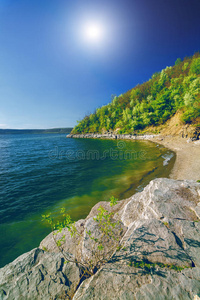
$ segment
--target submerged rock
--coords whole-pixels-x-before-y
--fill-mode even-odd
[[[92,246],[92,241],[88,239],[87,233],[89,229],[98,239],[99,234],[98,227],[93,219],[100,205],[104,206],[109,212],[113,212],[113,221],[119,220],[120,230],[116,230],[116,234],[120,239],[123,247],[114,253],[108,262],[103,265],[94,275],[83,281],[81,285],[77,287],[81,273],[78,267],[72,263],[64,265],[64,260],[55,245],[52,234],[48,235],[41,243],[39,248],[33,250],[23,255],[0,270],[0,299],[67,299],[67,294],[76,292],[72,299],[76,300],[97,299],[117,299],[122,300],[143,299],[147,300],[192,299],[200,298],[200,184],[193,181],[177,181],[163,178],[151,181],[142,192],[135,194],[131,198],[120,201],[116,206],[110,207],[108,202],[101,202],[94,206],[86,219],[76,222],[76,226],[80,233],[78,237],[72,238],[67,230],[63,230],[67,237],[62,250],[83,262],[92,258],[91,250]],[[108,240],[107,249],[111,247]]]

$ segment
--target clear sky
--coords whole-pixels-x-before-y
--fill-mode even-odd
[[[87,114],[92,112],[97,108],[110,102],[112,93],[118,95],[149,79],[153,73],[173,64],[178,57],[182,59],[186,56],[190,56],[200,49],[200,0],[194,0],[37,0],[0,0],[0,128],[37,128],[72,127]],[[89,26],[89,34],[85,27]]]

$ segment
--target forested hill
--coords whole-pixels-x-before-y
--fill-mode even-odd
[[[177,59],[174,66],[167,67],[160,72],[153,74],[152,78],[148,81],[135,87],[124,94],[114,98],[111,103],[100,108],[96,109],[95,113],[89,115],[79,122],[77,126],[73,129],[72,133],[81,133],[109,131],[115,131],[119,133],[131,133],[143,130],[153,126],[157,126],[163,124],[177,112],[183,124],[196,124],[200,123],[200,53],[196,53],[193,57],[187,57],[182,61],[181,59]]]

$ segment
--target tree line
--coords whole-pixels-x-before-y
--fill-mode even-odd
[[[155,126],[163,124],[178,111],[180,112],[181,119],[184,124],[191,123],[197,124],[200,118],[200,53],[198,52],[191,57],[187,57],[182,60],[179,57],[176,61],[174,66],[167,67],[160,72],[154,73],[150,80],[135,87],[122,95],[113,97],[112,102],[99,108],[93,113],[84,117],[74,128],[72,133],[93,133],[105,131],[116,131],[119,133],[131,133],[140,131],[151,126]]]

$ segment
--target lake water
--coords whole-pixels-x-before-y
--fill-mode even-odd
[[[68,139],[62,134],[18,134],[14,135],[0,135],[0,268],[20,255],[38,246],[40,242],[50,231],[47,225],[41,222],[41,215],[50,211],[56,216],[62,207],[66,208],[74,220],[86,217],[92,207],[98,202],[103,200],[108,201],[112,195],[120,199],[130,197],[134,192],[139,191],[152,179],[158,177],[168,177],[175,159],[174,153],[159,145],[145,141],[128,141],[81,139]]]

